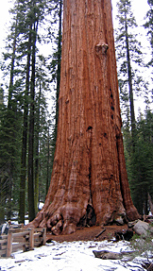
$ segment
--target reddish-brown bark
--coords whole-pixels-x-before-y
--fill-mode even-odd
[[[40,227],[47,226],[54,234],[65,233],[71,233],[75,231],[76,227],[82,218],[86,215],[86,211],[88,204],[92,205],[95,211],[97,224],[106,224],[112,221],[120,215],[131,220],[138,218],[139,216],[137,211],[133,205],[130,194],[125,164],[122,136],[117,77],[112,21],[111,12],[111,0],[64,0],[63,32],[61,74],[61,80],[59,102],[59,114],[57,139],[55,156],[51,182],[43,209],[39,213],[31,225]]]

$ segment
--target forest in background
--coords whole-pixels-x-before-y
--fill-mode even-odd
[[[0,62],[2,74],[0,89],[0,222],[16,217],[19,222],[24,222],[25,214],[28,214],[29,220],[33,220],[38,210],[39,202],[44,202],[50,182],[55,149],[58,117],[58,102],[60,79],[60,67],[62,44],[62,0],[15,0],[14,7],[10,12],[12,19],[4,50]],[[132,9],[131,0],[119,0],[117,4],[118,14],[117,13],[118,27],[115,31],[115,42],[121,110],[123,125],[122,129],[124,140],[124,146],[127,170],[133,202],[141,214],[147,214],[149,210],[148,201],[148,192],[153,199],[153,125],[152,98],[152,84],[153,42],[153,0],[148,0],[148,11],[146,15],[144,27],[146,34],[146,40],[149,40],[150,47],[145,48],[145,41],[141,42],[141,37],[138,33],[138,27]],[[145,105],[145,111],[139,111],[137,118],[135,114],[135,103],[139,96]],[[40,53],[41,48],[47,44],[51,47],[47,56]],[[145,61],[144,48],[149,56],[149,61]]]

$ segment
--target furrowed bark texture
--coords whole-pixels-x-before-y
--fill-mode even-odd
[[[64,0],[63,32],[62,51],[61,76],[59,103],[59,109],[58,130],[54,163],[51,182],[43,209],[39,213],[31,225],[42,227],[46,225],[55,234],[73,232],[80,221],[86,215],[86,211],[88,204],[92,205],[95,211],[97,224],[106,224],[113,221],[117,216],[121,215],[131,220],[138,218],[139,216],[137,211],[133,205],[130,194],[125,164],[122,136],[117,77],[111,10],[111,4],[110,0]]]

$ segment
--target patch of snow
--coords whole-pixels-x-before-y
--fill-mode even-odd
[[[27,225],[29,222],[29,220],[27,219],[24,220],[24,225]]]
[[[111,251],[116,252],[130,251],[129,242],[123,241],[117,242],[117,243],[105,241],[99,242],[90,241],[86,242],[81,241],[73,242],[67,242],[59,243],[54,241],[51,243],[46,245],[39,248],[36,248],[32,251],[26,252],[24,253],[21,251],[14,253],[12,253],[12,257],[7,259],[3,258],[0,259],[0,270],[2,271],[6,270],[19,271],[31,271],[40,270],[51,271],[49,270],[58,271],[95,271],[122,271],[126,270],[133,271],[144,270],[141,265],[142,258],[137,258],[133,261],[109,260],[105,260],[99,259],[94,257],[93,250],[107,250]]]
[[[38,205],[38,209],[41,210],[43,208],[44,204],[43,202],[39,202]]]

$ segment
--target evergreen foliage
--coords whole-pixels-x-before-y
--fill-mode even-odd
[[[152,51],[151,49],[151,58],[148,64],[152,67],[153,65],[153,0],[148,0],[149,10],[146,15],[146,24],[145,22],[144,26],[147,30],[147,34],[149,37],[149,39]]]
[[[128,125],[123,127],[124,141],[124,145],[126,162],[131,191],[134,203],[140,214],[148,214],[149,210],[148,199],[148,192],[153,198],[153,184],[152,180],[153,176],[153,113],[148,109],[146,109],[145,115],[140,114],[136,124],[135,145],[135,152],[132,152],[131,144],[131,136],[130,131]]]
[[[145,118],[139,117],[139,119],[137,123],[137,139],[135,145],[135,152],[132,158],[132,170],[133,180],[134,180],[131,184],[131,189],[133,197],[134,202],[138,210],[141,214],[148,214],[149,209],[148,208],[148,193],[150,193],[152,198],[153,194],[153,184],[152,180],[153,174],[153,115],[150,110],[147,110],[145,114]]]
[[[8,95],[6,99],[7,105],[3,101],[3,94],[6,90],[1,89],[0,118],[0,124],[1,128],[0,133],[0,178],[1,192],[0,196],[1,208],[5,212],[1,212],[1,220],[7,219],[12,217],[14,211],[19,211],[19,222],[24,222],[25,211],[29,211],[30,220],[33,219],[38,209],[38,200],[44,201],[46,193],[46,187],[49,183],[51,168],[50,162],[51,150],[51,123],[48,119],[48,114],[46,98],[46,94],[50,96],[50,91],[51,83],[49,79],[47,68],[47,62],[44,57],[38,54],[38,43],[43,42],[43,35],[47,38],[48,32],[46,31],[45,35],[39,33],[38,25],[43,29],[44,19],[48,15],[52,18],[52,12],[57,9],[58,1],[44,1],[28,0],[24,1],[20,0],[16,0],[12,9],[13,19],[8,38],[9,40],[9,45],[3,55],[4,60],[2,66],[3,74],[9,78]],[[43,187],[42,192],[39,191],[39,187]],[[45,165],[41,162],[46,158]],[[53,28],[53,21],[50,29]],[[56,17],[54,14],[54,24]]]
[[[58,119],[58,102],[60,86],[60,75],[61,57],[61,53],[62,29],[62,4],[63,6],[62,0],[57,1],[59,2],[57,6],[58,8],[58,15],[59,19],[58,24],[58,34],[55,43],[56,43],[56,47],[55,51],[53,55],[53,59],[52,59],[50,67],[52,76],[52,81],[55,82],[56,82],[56,88],[55,107],[55,122],[53,131],[52,150],[51,161],[53,167],[54,156],[56,144],[57,131]]]
[[[117,17],[119,26],[116,32],[116,49],[118,72],[119,88],[122,107],[122,115],[124,120],[127,113],[127,106],[129,106],[130,119],[132,135],[134,138],[135,122],[134,95],[134,93],[138,95],[144,92],[146,92],[147,88],[147,84],[144,80],[142,76],[142,72],[144,67],[142,49],[141,44],[138,39],[137,28],[137,24],[134,16],[132,11],[131,0],[119,0],[117,4],[118,9],[118,13]]]
[[[151,180],[153,176],[152,167],[152,142],[148,140],[147,134],[149,122],[151,126],[151,117],[152,113],[147,109],[145,116],[140,115],[139,119],[136,122],[134,104],[134,93],[137,97],[142,94],[145,98],[149,96],[148,92],[148,83],[144,80],[142,75],[144,71],[146,71],[143,61],[143,56],[141,44],[139,41],[137,31],[137,24],[132,11],[131,0],[119,0],[117,4],[118,10],[117,18],[119,23],[119,26],[116,32],[116,48],[118,72],[119,90],[120,93],[121,109],[123,120],[123,127],[124,143],[125,155],[128,177],[129,178],[132,196],[134,203],[140,213],[148,213],[148,192],[152,190]],[[150,129],[150,137],[152,131]]]

